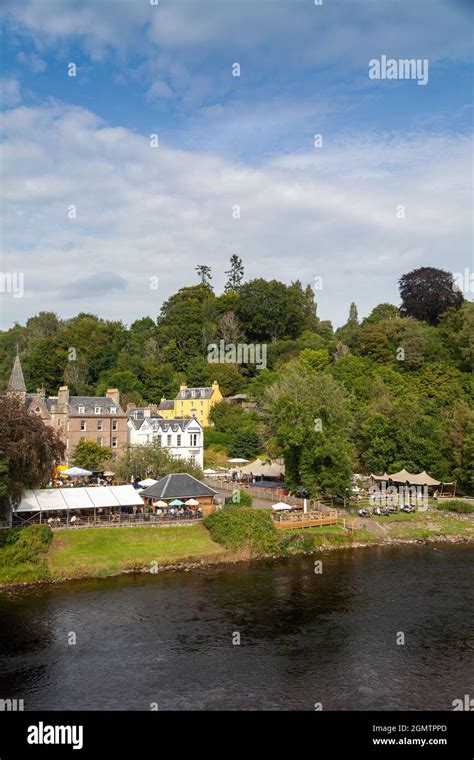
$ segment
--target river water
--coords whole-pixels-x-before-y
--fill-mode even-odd
[[[473,586],[474,552],[464,545],[440,545],[344,550],[324,555],[214,567],[205,569],[84,581],[0,595],[0,698],[24,698],[25,709],[149,710],[152,704],[162,710],[240,709],[313,710],[318,702],[324,710],[452,709],[452,701],[474,693]],[[314,573],[316,559],[323,559],[322,573]]]

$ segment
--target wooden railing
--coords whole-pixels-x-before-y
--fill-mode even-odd
[[[287,495],[284,486],[280,488],[268,488],[240,482],[217,478],[204,478],[204,482],[216,491],[226,491],[233,492],[241,489],[247,491],[253,498],[260,499],[274,503],[280,501],[299,509],[304,509],[304,499],[299,497]],[[307,507],[310,511],[315,509],[324,510],[332,508],[333,504],[332,499],[314,500],[316,499],[306,499]]]
[[[326,512],[317,511],[304,513],[285,513],[281,512],[271,516],[275,527],[285,529],[294,529],[310,527],[315,527],[327,525],[336,525],[338,522],[337,510],[330,509]]]

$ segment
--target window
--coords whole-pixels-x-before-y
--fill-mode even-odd
[[[112,437],[112,448],[116,448],[118,444],[118,440],[116,436]]]
[[[169,448],[172,444],[172,437],[171,435],[167,435],[167,445]]]
[[[178,447],[181,446],[181,435],[177,435],[177,445]]]
[[[196,459],[195,455],[191,454],[190,457],[190,461],[191,465],[195,465],[196,463]]]
[[[98,445],[103,446],[103,439],[102,437],[98,437],[97,440],[97,444],[100,444]]]
[[[85,420],[81,420],[80,425],[80,430],[82,431],[86,431],[87,429],[87,422]]]
[[[37,406],[35,410],[37,413],[41,411],[39,406]]]
[[[98,420],[97,423],[97,430],[99,431],[103,431],[103,420]]]
[[[196,392],[197,391],[193,390],[191,392],[191,397],[194,398],[196,397]]]
[[[190,436],[191,446],[198,446],[199,433],[191,433]]]
[[[82,406],[78,406],[78,413],[80,414],[84,414],[85,412],[85,407],[81,405]]]
[[[118,422],[117,420],[113,420],[112,423],[112,430],[114,431],[118,430]]]
[[[186,393],[185,391],[181,391],[181,398],[185,398]]]
[[[101,412],[101,407],[99,406],[95,406],[94,410],[95,414],[100,414]]]
[[[110,409],[110,413],[112,414],[116,414],[117,412],[117,407],[115,406],[111,406]]]
[[[61,421],[59,418],[57,421],[57,425],[59,426],[61,425]]]

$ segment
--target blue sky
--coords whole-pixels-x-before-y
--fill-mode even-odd
[[[178,288],[196,281],[194,267],[201,262],[212,265],[216,290],[222,287],[229,256],[236,252],[244,261],[247,277],[264,276],[312,284],[315,277],[323,277],[323,288],[317,295],[320,316],[342,324],[353,299],[364,316],[380,301],[397,302],[397,279],[415,266],[436,265],[456,272],[472,266],[471,189],[469,170],[472,94],[470,78],[471,4],[463,0],[361,1],[267,0],[256,1],[160,0],[156,7],[147,0],[27,0],[21,3],[7,1],[2,5],[3,181],[5,196],[2,225],[3,272],[24,272],[24,297],[2,294],[2,328],[47,308],[67,317],[81,310],[130,322],[146,313],[156,316],[162,301]],[[425,87],[412,80],[373,81],[368,78],[368,60],[381,57],[429,59],[429,81]],[[149,135],[159,134],[159,149],[150,148]],[[314,148],[314,133],[323,134],[323,148]],[[66,76],[70,61],[77,65],[77,77]],[[231,218],[234,204],[242,206],[241,219]],[[241,77],[232,77],[232,64],[240,63]],[[77,207],[77,219],[66,216],[71,203]],[[152,277],[159,277],[159,290],[149,288]],[[403,204],[404,218],[395,216]]]

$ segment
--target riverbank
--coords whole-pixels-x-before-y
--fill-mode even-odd
[[[255,524],[255,510],[252,516],[253,524],[247,525],[239,518],[239,532],[233,528],[226,546],[226,537],[210,525],[211,531],[202,523],[193,526],[73,529],[56,531],[48,538],[34,536],[32,551],[28,552],[24,546],[8,559],[2,562],[2,554],[10,550],[4,546],[0,549],[0,589],[43,583],[51,583],[90,577],[108,577],[128,573],[145,572],[156,573],[167,570],[188,569],[216,564],[233,563],[250,559],[291,556],[345,548],[360,548],[376,545],[418,544],[428,542],[474,542],[474,516],[434,511],[410,514],[399,513],[386,517],[363,518],[348,516],[338,525],[285,532],[274,537],[274,528],[264,514],[258,519],[261,525]],[[266,532],[266,541],[260,543],[251,540],[256,535],[263,534],[263,528]],[[19,532],[26,547],[26,531],[33,529],[24,529]]]

